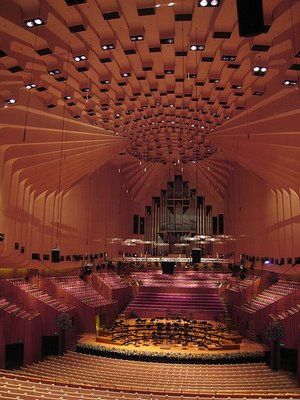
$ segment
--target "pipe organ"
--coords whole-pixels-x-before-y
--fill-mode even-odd
[[[145,240],[150,243],[146,245],[146,252],[152,255],[185,254],[191,250],[191,246],[184,244],[184,237],[193,237],[196,235],[213,235],[213,213],[212,206],[206,204],[205,196],[201,195],[197,195],[196,189],[190,188],[189,182],[183,180],[181,175],[175,175],[174,180],[167,182],[167,188],[162,190],[159,197],[152,197],[152,204],[145,207]],[[203,255],[211,252],[211,242],[201,246]]]

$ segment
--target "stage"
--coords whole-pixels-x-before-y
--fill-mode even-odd
[[[236,332],[229,329],[225,324],[217,323],[214,321],[194,321],[161,319],[142,319],[138,320],[130,319],[117,321],[115,326],[108,331],[104,330],[98,332],[98,335],[90,333],[84,334],[78,342],[78,346],[90,346],[99,351],[124,354],[124,352],[133,354],[140,353],[148,357],[161,355],[165,357],[192,357],[196,358],[215,357],[227,355],[233,358],[256,352],[263,353],[268,350],[265,346],[248,340],[243,338]]]

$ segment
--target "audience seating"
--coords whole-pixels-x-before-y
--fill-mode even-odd
[[[232,283],[228,289],[228,290],[236,292],[239,292],[244,290],[250,286],[255,282],[256,278],[257,277],[246,277],[244,280],[238,279],[232,282]]]
[[[278,314],[275,319],[278,319],[283,320],[289,317],[298,313],[300,313],[300,304],[298,304]]]
[[[133,390],[128,391],[122,390],[116,390],[100,389],[100,384],[95,387],[88,384],[84,385],[69,385],[65,382],[61,383],[52,381],[38,377],[22,376],[0,371],[0,399],[11,400],[36,400],[40,399],[47,400],[76,400],[80,399],[85,400],[215,400],[229,400],[233,399],[242,400],[258,400],[262,399],[271,400],[278,400],[277,394],[272,393],[268,394],[254,393],[243,393],[228,391],[223,394],[217,394],[213,391],[212,394],[202,393],[191,395],[180,393],[176,394],[164,393],[140,392]],[[299,398],[296,393],[280,393],[280,399],[294,399]]]
[[[66,277],[50,278],[55,285],[66,291],[75,298],[81,302],[91,307],[95,308],[101,306],[110,305],[112,304],[111,300],[107,300],[94,289],[90,284],[85,282],[76,276],[72,277]]]
[[[249,302],[242,305],[240,308],[248,313],[252,314],[275,302],[279,300],[283,297],[288,295],[294,291],[300,289],[300,283],[294,282],[284,281],[280,281],[261,291],[261,292]]]
[[[41,290],[37,287],[36,286],[21,279],[17,279],[19,280],[10,280],[11,283],[30,295],[31,296],[35,298],[54,309],[60,312],[66,312],[70,311],[71,308],[63,304],[51,296],[47,293]]]
[[[120,289],[127,288],[129,287],[128,283],[122,280],[120,276],[115,273],[112,273],[107,272],[103,273],[100,273],[96,275],[108,286],[112,289]]]
[[[35,317],[36,314],[33,314],[26,311],[22,309],[21,308],[10,301],[3,297],[1,298],[0,299],[0,312],[2,311],[14,317],[30,320]]]
[[[295,382],[287,375],[273,371],[264,364],[260,363],[215,365],[195,364],[172,364],[123,360],[69,352],[65,356],[51,357],[44,361],[24,368],[15,373],[27,377],[38,377],[55,382],[60,382],[68,384],[89,385],[102,388],[155,393],[182,393],[186,394],[231,392],[236,391],[243,393],[259,392],[286,393],[300,393],[299,389],[295,389]]]

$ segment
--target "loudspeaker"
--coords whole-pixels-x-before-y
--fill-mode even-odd
[[[192,262],[195,263],[200,263],[201,261],[201,249],[192,249]]]
[[[213,235],[217,235],[218,233],[218,217],[216,216],[215,215],[212,219],[212,225],[213,231]]]
[[[139,216],[135,214],[134,216],[133,214],[133,234],[138,234],[139,232]]]
[[[53,248],[51,251],[51,262],[57,263],[60,262],[60,252],[59,248]]]
[[[174,273],[175,263],[176,262],[163,262],[162,260],[161,264],[162,268],[162,273],[165,274],[172,274]]]
[[[262,0],[236,0],[237,5],[237,9],[239,29],[239,36],[244,37],[255,36],[264,32],[265,32],[265,28],[263,14],[263,9]]]

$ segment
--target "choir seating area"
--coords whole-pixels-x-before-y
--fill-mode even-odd
[[[156,287],[163,288],[167,287],[182,288],[212,288],[214,289],[219,287],[220,283],[224,282],[230,277],[226,274],[216,273],[205,273],[189,271],[187,272],[178,272],[174,274],[170,275],[166,274],[162,274],[161,271],[157,271],[153,272],[137,272],[132,275],[137,281],[140,285],[147,287]]]
[[[122,360],[70,352],[60,357],[50,357],[44,361],[21,369],[16,371],[16,376],[47,378],[51,383],[59,383],[85,385],[112,390],[116,389],[121,390],[154,393],[177,393],[188,394],[209,393],[238,392],[247,394],[260,392],[281,394],[288,393],[300,394],[299,389],[296,389],[294,380],[286,374],[270,370],[267,366],[262,363],[214,365],[194,364],[175,364],[135,361]]]
[[[125,314],[126,316],[151,317],[158,317],[156,316],[166,317],[170,315],[179,315],[199,319],[204,319],[211,320],[226,314],[226,310],[225,306],[217,293],[200,293],[196,294],[180,293],[151,292],[143,291],[136,296],[126,309]]]
[[[276,302],[294,292],[300,290],[300,284],[297,282],[280,281],[275,283],[262,291],[255,297],[249,302],[242,305],[241,308],[244,311],[250,314],[253,314],[271,304]]]

